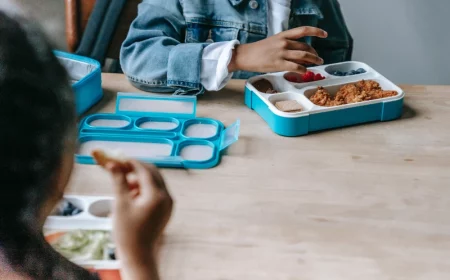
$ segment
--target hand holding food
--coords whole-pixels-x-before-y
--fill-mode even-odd
[[[138,161],[112,158],[105,153],[97,151],[94,156],[103,167],[110,172],[115,183],[116,197],[113,208],[114,237],[123,266],[122,275],[124,279],[158,279],[154,255],[156,244],[171,216],[173,202],[161,175],[155,166],[143,164]]]

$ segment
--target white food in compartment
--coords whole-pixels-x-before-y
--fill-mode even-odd
[[[300,93],[288,92],[289,93],[285,93],[275,94],[269,97],[269,100],[274,106],[276,102],[290,100],[296,100],[302,107],[302,112],[308,111],[312,109],[314,105],[307,98],[301,94]],[[279,110],[274,107],[274,110],[280,111]]]

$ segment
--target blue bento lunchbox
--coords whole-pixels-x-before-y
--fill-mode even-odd
[[[117,152],[123,157],[136,159],[162,167],[197,169],[212,168],[219,164],[222,152],[239,139],[240,125],[239,120],[227,127],[221,122],[212,118],[196,117],[197,100],[196,96],[161,96],[127,93],[118,93],[115,113],[99,113],[88,116],[81,121],[79,127],[78,149],[76,153],[76,161],[80,164],[96,164],[91,153],[96,150],[102,150],[111,154]]]
[[[273,131],[279,135],[291,137],[304,135],[314,132],[360,124],[379,121],[389,121],[401,117],[403,107],[404,91],[365,63],[350,61],[341,63],[315,67],[307,69],[316,75],[320,74],[324,79],[310,82],[296,81],[289,81],[286,75],[293,75],[285,72],[274,73],[253,77],[247,81],[245,89],[245,104],[260,115]],[[319,90],[329,93],[330,98],[335,98],[338,92],[345,87],[356,85],[362,81],[373,83],[385,91],[398,92],[393,96],[340,105],[314,104],[310,98]],[[297,109],[290,112],[281,110],[279,104],[288,102],[292,105],[293,100]],[[269,90],[265,92],[257,89],[256,83],[265,79],[266,85],[270,84]]]
[[[101,66],[99,62],[93,59],[73,54],[60,51],[54,51],[56,56],[67,71],[70,79],[75,96],[76,110],[77,114],[81,115],[102,99],[103,96],[101,74]]]

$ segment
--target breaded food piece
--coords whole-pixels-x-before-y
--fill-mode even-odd
[[[348,84],[341,87],[333,98],[324,88],[318,87],[317,92],[310,97],[310,101],[317,105],[330,107],[331,106],[336,106],[372,100],[394,96],[395,96],[399,93],[396,91],[386,91],[382,90],[378,82],[371,80],[363,80],[353,84]]]
[[[354,84],[348,84],[340,88],[335,97],[334,100],[339,100],[340,103],[348,104],[349,103],[353,103],[357,102],[364,101],[367,96],[366,94],[361,93],[360,89]]]
[[[270,94],[277,93],[279,92],[277,91],[276,91],[271,83],[271,82],[266,79],[260,79],[253,83],[254,88],[261,92]]]
[[[100,150],[93,150],[92,155],[97,164],[104,168],[105,168],[107,164],[111,162],[120,164],[120,165],[123,169],[123,170],[127,172],[132,170],[133,169],[131,165],[127,162],[127,160],[125,156],[119,152],[107,152]]]
[[[369,92],[369,95],[371,95],[372,99],[377,99],[389,97],[395,96],[399,93],[396,91],[390,91],[377,90]]]
[[[356,87],[359,88],[360,91],[365,91],[367,92],[377,90],[382,90],[379,83],[375,81],[371,80],[362,80],[356,83]]]
[[[125,158],[117,153],[108,153],[102,150],[94,150],[92,153],[92,155],[96,161],[99,165],[104,166],[109,162],[115,162],[122,163],[126,162]]]
[[[331,101],[327,102],[326,107],[330,107],[335,106],[344,105],[346,104],[344,100],[338,100],[334,99],[336,100],[329,100]]]
[[[311,102],[319,106],[327,106],[327,105],[331,100],[332,99],[330,94],[329,94],[327,90],[322,87],[318,87],[317,91],[309,98]]]
[[[302,110],[302,106],[295,100],[287,100],[283,101],[279,101],[275,103],[275,107],[279,110],[285,112],[293,113],[296,112],[301,112]]]

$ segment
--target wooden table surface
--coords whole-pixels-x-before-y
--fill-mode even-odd
[[[218,167],[205,170],[162,170],[176,202],[174,214],[166,232],[164,245],[160,257],[162,280],[292,280],[296,279],[351,280],[427,280],[450,279],[450,86],[402,86],[406,93],[404,113],[400,120],[384,123],[377,123],[333,130],[296,138],[285,138],[274,134],[260,117],[243,104],[243,81],[233,81],[221,92],[207,94],[199,99],[197,116],[217,118],[227,126],[239,118],[241,122],[240,140],[231,147]],[[76,165],[70,186],[70,193],[94,195],[112,195],[111,179],[97,167]],[[113,112],[116,91],[137,92],[121,74],[104,74],[103,79],[106,98],[89,113],[101,111]]]

